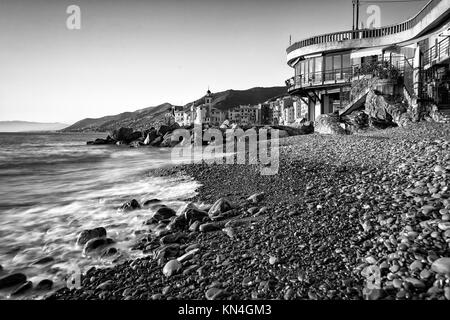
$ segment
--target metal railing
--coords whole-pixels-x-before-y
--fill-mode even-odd
[[[423,53],[423,65],[425,66],[436,60],[437,61],[450,57],[450,36],[445,38],[432,47]]]
[[[320,35],[308,38],[295,43],[290,46],[286,50],[288,54],[294,50],[312,45],[320,44],[330,42],[341,41],[355,39],[362,39],[375,38],[395,34],[409,30],[413,28],[443,0],[430,0],[420,12],[410,19],[402,23],[392,25],[379,28],[354,30],[338,32]]]
[[[323,71],[311,73],[304,75],[297,75],[285,81],[286,85],[288,88],[288,92],[299,89],[304,89],[330,85],[335,84],[349,84],[357,77],[369,75],[383,79],[398,77],[404,74],[405,70],[410,70],[405,66],[411,63],[402,55],[384,55],[382,56],[378,56],[378,59],[370,63],[357,64],[347,68],[336,69],[329,71]]]

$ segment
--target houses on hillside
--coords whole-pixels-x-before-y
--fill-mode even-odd
[[[255,105],[245,105],[231,106],[226,110],[214,108],[212,102],[213,98],[213,94],[208,90],[203,103],[199,104],[194,102],[190,107],[174,107],[173,114],[175,121],[181,126],[188,126],[196,124],[207,124],[213,126],[221,126],[226,120],[230,124],[234,124],[246,126],[257,125],[291,125],[304,121],[308,118],[307,111],[307,106],[300,100],[293,98],[288,95],[275,98],[263,103]]]

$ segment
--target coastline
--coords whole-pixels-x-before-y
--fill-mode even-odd
[[[316,299],[445,299],[450,293],[442,283],[449,277],[436,272],[435,262],[440,258],[450,256],[448,224],[449,195],[448,191],[449,173],[450,128],[446,125],[422,123],[403,128],[397,128],[348,136],[325,136],[317,134],[285,138],[280,143],[280,168],[277,176],[260,176],[259,165],[213,165],[199,164],[185,165],[152,171],[151,175],[162,176],[181,174],[191,176],[202,185],[192,201],[212,204],[224,196],[235,205],[239,223],[224,229],[211,232],[188,232],[186,237],[177,244],[178,255],[198,249],[194,255],[183,262],[179,272],[167,278],[162,272],[164,264],[153,258],[152,250],[148,250],[148,256],[107,269],[91,269],[82,278],[82,288],[77,290],[61,289],[49,299]],[[374,287],[368,286],[369,276],[367,269],[372,266],[380,271],[379,284]],[[263,199],[254,203],[247,200],[250,196],[264,192]],[[149,242],[147,238],[136,246],[141,249],[147,248]]]

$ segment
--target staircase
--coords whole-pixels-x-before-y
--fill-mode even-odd
[[[352,93],[352,99],[346,106],[339,110],[339,115],[344,116],[349,114],[361,107],[365,102],[367,95],[369,92],[373,82],[373,79],[371,75],[365,75],[365,76],[357,80],[352,83],[352,87],[356,88],[360,87],[354,95]]]

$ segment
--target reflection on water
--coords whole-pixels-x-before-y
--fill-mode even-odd
[[[170,165],[170,150],[146,148],[136,149],[114,146],[85,146],[87,141],[99,136],[99,134],[29,134],[0,134],[0,174],[1,178],[0,191],[0,263],[4,268],[3,274],[15,271],[24,272],[34,284],[43,279],[51,279],[60,287],[63,283],[68,271],[75,265],[84,271],[91,266],[106,266],[137,256],[142,253],[129,250],[139,232],[147,230],[143,223],[153,213],[149,208],[126,213],[118,212],[117,208],[126,201],[134,198],[141,202],[154,198],[161,199],[167,205],[176,209],[184,204],[183,200],[194,195],[197,183],[189,178],[157,178],[147,175],[149,169]],[[120,251],[112,258],[82,257],[82,248],[76,246],[76,237],[81,230],[104,226],[109,236],[117,242],[113,246]],[[32,264],[45,257],[53,258],[40,264]],[[0,298],[6,298],[9,291],[2,291]]]

